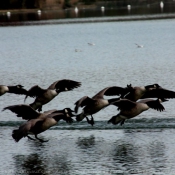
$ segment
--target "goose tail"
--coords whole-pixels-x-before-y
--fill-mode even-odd
[[[19,129],[15,130],[13,130],[12,135],[13,139],[17,142],[24,137],[22,133],[21,133]]]

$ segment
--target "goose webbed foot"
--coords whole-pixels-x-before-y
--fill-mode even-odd
[[[35,135],[35,138],[41,142],[48,142],[50,140],[44,140],[37,137],[37,135]]]
[[[121,121],[120,124],[121,126],[125,123],[125,119]]]
[[[27,135],[28,139],[32,140],[36,140],[35,139],[29,136],[28,137]]]
[[[93,116],[91,116],[91,120],[90,121],[88,117],[86,117],[88,123],[92,125],[93,126],[94,125],[94,121]]]

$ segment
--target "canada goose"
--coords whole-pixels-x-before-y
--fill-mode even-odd
[[[109,87],[105,88],[99,92],[94,96],[91,98],[90,98],[87,96],[85,96],[78,100],[75,104],[76,105],[74,111],[75,109],[75,113],[79,112],[78,111],[79,107],[84,107],[82,111],[79,115],[76,116],[76,120],[78,121],[82,121],[86,116],[87,122],[93,126],[94,122],[93,117],[92,115],[96,113],[102,109],[113,103],[115,101],[120,99],[118,98],[108,99],[104,99],[103,96],[105,95],[110,96],[115,95],[119,95],[124,96],[124,94],[128,93],[129,89],[127,87],[125,88],[118,87],[116,86],[112,86],[114,87]],[[87,117],[89,115],[91,115],[91,119],[90,121]]]
[[[116,115],[111,118],[108,122],[109,123],[113,123],[115,125],[119,123],[122,125],[124,124],[125,120],[125,119],[129,119],[135,117],[141,113],[149,109],[150,108],[154,109],[161,112],[162,111],[164,110],[164,106],[160,103],[167,101],[168,100],[162,99],[156,99],[158,100],[148,99],[141,100],[138,102],[134,102],[130,100],[126,99],[122,99],[113,103],[113,105],[117,106],[120,111],[119,114]]]
[[[59,80],[51,84],[47,89],[43,89],[37,85],[32,87],[28,92],[28,93],[25,98],[25,101],[28,96],[32,97],[36,97],[35,101],[29,105],[36,110],[38,109],[39,112],[42,111],[42,105],[44,105],[49,102],[61,92],[68,91],[70,91],[81,86],[81,83],[76,81],[65,79],[61,80]]]
[[[160,86],[155,87],[157,88],[153,88],[146,92],[141,98],[141,99],[148,98],[157,98],[164,99],[162,98],[168,99],[175,98],[175,92],[170,90],[165,89]]]
[[[123,97],[132,101],[136,101],[142,98],[146,92],[147,93],[149,91],[154,90],[152,89],[156,89],[160,87],[158,84],[149,85],[145,86],[140,86],[132,87],[131,83],[130,85],[127,85],[127,86],[130,90],[130,92]]]
[[[13,139],[17,142],[24,137],[28,137],[29,139],[34,140],[36,140],[29,136],[29,134],[34,134],[36,139],[40,141],[41,142],[46,142],[49,140],[45,141],[37,137],[37,135],[45,131],[51,127],[55,125],[59,122],[59,120],[63,119],[64,120],[68,120],[66,119],[74,116],[71,111],[67,113],[63,110],[64,112],[62,113],[54,112],[47,115],[43,117],[40,117],[36,119],[32,119],[28,121],[19,127],[19,129],[13,130],[12,135]]]
[[[74,111],[69,108],[65,108],[62,110],[57,110],[55,109],[46,111],[42,113],[40,113],[35,110],[30,106],[25,104],[19,104],[21,105],[16,105],[8,106],[2,109],[4,110],[1,111],[7,110],[7,109],[16,114],[18,118],[19,117],[22,117],[22,119],[27,120],[35,119],[40,118],[46,117],[48,115],[52,113],[64,113],[69,114]],[[74,120],[71,118],[65,118],[67,123],[70,123]]]
[[[4,85],[0,85],[0,96],[4,95],[6,93],[12,93],[16,94],[25,95],[27,94],[27,90],[24,89],[22,85],[8,86]]]

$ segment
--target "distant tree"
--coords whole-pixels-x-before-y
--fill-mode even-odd
[[[25,7],[28,8],[36,8],[35,5],[35,0],[25,0]]]
[[[23,8],[24,0],[0,0],[0,9],[19,9]]]
[[[94,3],[95,2],[97,1],[95,0],[79,0],[82,2],[86,5],[90,5]]]
[[[1,0],[0,5],[0,9],[9,9],[10,7],[10,0]]]
[[[23,0],[10,0],[10,8],[13,9],[18,9],[22,8],[23,2]]]

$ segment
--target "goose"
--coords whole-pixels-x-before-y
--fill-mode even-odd
[[[123,92],[119,95],[121,95],[120,98],[123,98],[128,99],[132,101],[136,101],[142,98],[146,98],[144,97],[143,97],[146,93],[152,90],[154,90],[159,88],[161,87],[157,84],[148,85],[144,86],[137,86],[133,87],[130,83],[130,85],[126,85],[128,86],[124,88],[122,87],[113,88],[114,91]],[[114,92],[113,94],[115,94]]]
[[[160,112],[165,110],[164,106],[160,103],[167,101],[166,99],[156,99],[158,100],[148,99],[141,100],[137,102],[136,102],[126,99],[121,99],[113,103],[113,105],[117,106],[120,111],[117,115],[113,116],[108,122],[109,123],[111,123],[115,125],[121,123],[119,124],[123,125],[126,119],[129,119],[137,116],[143,112],[151,108],[155,110],[160,111]]]
[[[62,110],[58,110],[54,109],[46,111],[42,113],[38,112],[31,107],[31,106],[24,104],[20,104],[18,105],[14,105],[8,106],[2,109],[4,110],[1,111],[9,110],[14,113],[15,113],[17,117],[20,117],[25,120],[29,120],[34,119],[46,117],[48,115],[52,113],[68,113],[68,114],[72,112],[75,112],[69,108],[65,108]],[[72,123],[73,119],[71,118],[65,118],[67,123]]]
[[[12,93],[22,95],[26,95],[27,94],[27,90],[23,88],[23,86],[22,85],[8,86],[4,85],[0,85],[0,96],[4,95],[6,93]]]
[[[169,99],[175,98],[175,91],[173,91],[160,87],[162,86],[157,85],[157,86],[156,88],[152,88],[144,94],[141,98],[141,99],[150,98],[157,98],[164,99],[162,98]]]
[[[28,135],[32,134],[36,136],[34,137],[41,142],[47,142],[48,140],[39,139],[37,135],[47,130],[51,127],[55,125],[59,122],[59,120],[63,119],[64,120],[68,120],[66,119],[74,116],[74,115],[71,111],[67,113],[64,109],[63,111],[65,112],[61,113],[57,112],[49,113],[48,115],[34,119],[32,119],[23,124],[17,129],[13,130],[12,135],[13,139],[17,142],[23,138],[23,137],[27,137],[32,140],[36,140]]]
[[[86,117],[87,122],[93,126],[94,124],[94,120],[92,115],[96,113],[102,109],[108,106],[114,102],[114,101],[119,100],[119,98],[105,99],[103,97],[105,94],[106,96],[119,95],[124,96],[124,94],[128,93],[129,90],[128,87],[124,88],[116,86],[111,86],[113,87],[109,87],[105,88],[99,92],[94,96],[91,98],[87,96],[85,96],[81,98],[75,103],[75,107],[74,110],[77,114],[79,107],[84,107],[81,113],[76,116],[76,120],[79,121],[81,121]],[[91,120],[88,119],[87,115],[91,115]]]
[[[130,85],[127,85],[128,89],[129,89],[129,93],[128,93],[123,97],[126,99],[128,99],[132,101],[136,101],[135,102],[140,99],[143,98],[143,97],[147,92],[152,90],[155,89],[159,88],[160,86],[157,84],[148,85],[144,86],[137,86],[133,87],[130,83]]]
[[[81,86],[81,83],[79,82],[67,79],[62,79],[64,80],[60,80],[56,81],[50,85],[47,89],[44,89],[40,87],[37,85],[34,86],[29,89],[27,94],[24,100],[25,101],[29,95],[31,97],[36,97],[33,103],[30,104],[30,106],[34,109],[40,111],[38,112],[42,111],[42,106],[48,103],[60,93],[66,91],[70,91]]]

